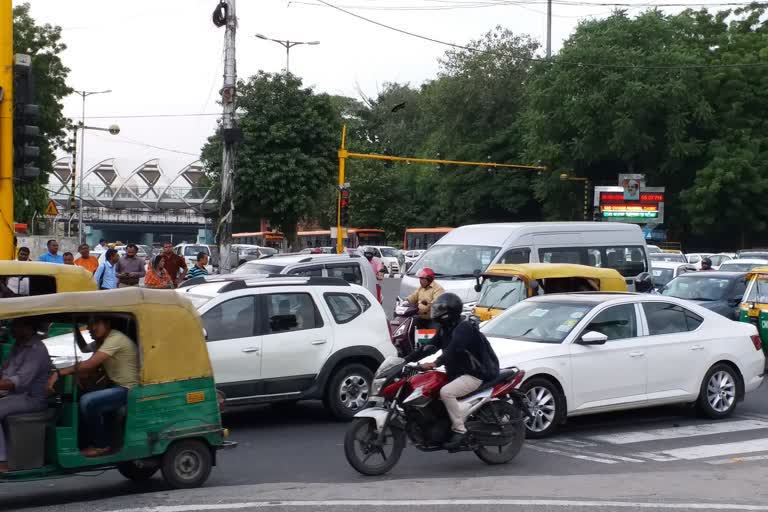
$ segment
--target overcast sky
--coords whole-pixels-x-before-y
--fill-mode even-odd
[[[87,100],[87,124],[96,126],[121,125],[121,135],[87,132],[84,154],[87,168],[104,158],[117,157],[120,174],[126,175],[144,161],[158,156],[165,171],[172,172],[197,159],[201,147],[216,127],[216,116],[129,119],[118,116],[140,115],[217,113],[220,109],[216,102],[222,79],[222,56],[224,29],[217,29],[210,20],[216,0],[30,0],[32,16],[39,22],[60,25],[68,48],[61,58],[71,70],[69,84],[76,89],[95,90],[112,89],[113,93],[93,96]],[[298,46],[291,51],[291,70],[318,91],[355,96],[357,88],[374,97],[384,82],[407,82],[415,86],[435,76],[445,47],[381,28],[324,6],[310,5],[317,0],[239,0],[236,7],[239,20],[237,55],[238,75],[244,78],[261,69],[275,73],[285,67],[285,50],[275,43],[256,39],[254,33],[290,40],[320,40],[320,46]],[[417,33],[461,44],[481,35],[498,24],[520,33],[527,33],[543,41],[546,28],[545,6],[541,0],[530,0],[523,5],[476,6],[487,2],[476,0],[328,0],[364,16]],[[554,6],[553,45],[556,51],[575,27],[580,17],[609,15],[610,6]],[[80,119],[81,105],[78,95],[65,99],[65,115]],[[417,7],[455,7],[438,10],[412,10]],[[146,144],[176,150],[185,154],[150,148]],[[473,8],[454,8],[461,4],[474,4]]]

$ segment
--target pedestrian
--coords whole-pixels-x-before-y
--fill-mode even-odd
[[[145,276],[145,271],[146,263],[144,259],[137,256],[138,248],[136,244],[127,244],[125,256],[119,259],[115,270],[119,281],[119,288],[138,286],[140,279]]]
[[[93,274],[97,269],[99,265],[99,260],[94,256],[90,255],[90,247],[85,242],[79,246],[78,250],[80,257],[75,260],[74,264],[83,268],[87,270]]]
[[[3,422],[9,415],[37,412],[47,409],[47,388],[48,376],[51,365],[48,351],[38,331],[38,326],[33,318],[24,317],[13,320],[12,330],[15,341],[8,361],[3,365],[0,377],[0,393],[4,394],[0,400],[0,474],[8,471],[5,437],[3,430]]]
[[[70,252],[65,252],[63,255],[63,263],[66,265],[74,265],[74,260],[75,262],[74,255]]]
[[[3,298],[23,296],[29,296],[29,277],[15,276],[13,277],[8,277],[6,281],[0,280],[0,294]],[[30,259],[30,249],[27,247],[21,247],[18,249],[17,260],[21,262],[28,262]]]
[[[148,288],[163,289],[173,288],[173,284],[170,276],[165,269],[165,260],[162,255],[156,255],[151,264],[151,267],[146,274],[144,282],[144,286]]]
[[[94,275],[94,278],[100,290],[116,289],[118,286],[118,281],[116,271],[116,266],[119,260],[119,255],[116,249],[108,249],[105,254],[105,261],[100,264]]]
[[[169,274],[174,285],[174,287],[181,283],[186,277],[188,269],[186,262],[184,258],[174,253],[172,242],[164,242],[162,256],[165,262],[165,269]]]
[[[204,252],[199,252],[197,255],[195,264],[189,271],[186,278],[190,279],[203,276],[207,276],[209,274],[206,268],[207,263],[208,265],[209,256]]]
[[[108,247],[105,239],[100,239],[98,245],[94,247],[94,251],[105,253],[109,247]]]
[[[47,246],[48,252],[42,255],[38,259],[38,261],[43,262],[62,264],[64,263],[62,255],[58,254],[59,246],[58,242],[53,239],[47,241]]]

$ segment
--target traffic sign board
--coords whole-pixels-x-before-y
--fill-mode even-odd
[[[46,208],[45,214],[51,216],[55,216],[59,215],[59,212],[57,207],[54,201],[50,199]]]

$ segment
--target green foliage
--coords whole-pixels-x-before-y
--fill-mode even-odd
[[[32,57],[33,75],[35,86],[35,102],[40,106],[41,116],[38,125],[42,133],[38,143],[41,150],[41,156],[38,163],[42,175],[32,184],[16,184],[15,189],[15,220],[22,222],[30,222],[35,212],[42,213],[47,205],[48,192],[45,188],[47,176],[52,170],[55,158],[54,151],[65,146],[67,122],[63,115],[63,106],[60,100],[73,92],[65,83],[70,70],[63,65],[60,55],[66,48],[61,37],[61,27],[48,24],[38,25],[29,13],[30,5],[26,3],[13,7],[13,33],[14,53],[27,54]]]
[[[261,218],[269,219],[272,226],[282,230],[290,240],[295,239],[296,223],[323,208],[321,201],[333,181],[340,124],[339,114],[329,96],[315,93],[310,88],[303,88],[301,80],[293,74],[273,74],[260,72],[249,79],[238,83],[238,97],[239,125],[243,132],[243,141],[239,144],[236,158],[235,195],[235,229],[252,229],[259,224]],[[221,170],[221,140],[215,134],[201,151],[210,181],[218,184]]]

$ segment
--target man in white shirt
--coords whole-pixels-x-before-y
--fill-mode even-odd
[[[27,296],[29,295],[29,277],[10,277],[4,282],[0,280],[0,293],[4,297]],[[28,247],[19,247],[17,261],[29,261],[30,251]]]
[[[96,251],[100,252],[105,253],[109,247],[107,246],[106,241],[105,239],[100,239],[99,244],[95,246],[93,250]]]

